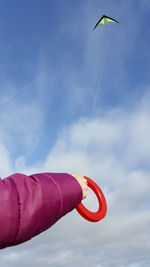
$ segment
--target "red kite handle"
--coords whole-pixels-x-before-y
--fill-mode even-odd
[[[81,216],[87,220],[93,222],[97,222],[103,219],[106,215],[107,210],[107,206],[106,201],[104,195],[102,191],[99,187],[94,181],[89,178],[85,176],[84,177],[87,181],[87,185],[94,191],[98,199],[99,203],[99,208],[97,212],[93,212],[89,211],[81,202],[76,208],[76,209]]]

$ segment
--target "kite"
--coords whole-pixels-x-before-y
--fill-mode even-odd
[[[93,30],[95,30],[98,25],[102,24],[106,26],[108,23],[109,22],[111,22],[120,23],[114,19],[107,16],[103,15],[100,19],[95,26]]]

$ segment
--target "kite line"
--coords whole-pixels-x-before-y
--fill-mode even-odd
[[[94,114],[97,101],[99,93],[102,83],[103,74],[106,60],[106,54],[108,47],[108,38],[109,40],[108,35],[107,33],[106,39],[106,43],[105,45],[103,57],[102,64],[100,64],[101,66],[98,77],[97,88],[95,95],[95,97],[92,110],[90,117],[91,120]]]
[[[40,80],[59,66],[72,57],[73,54],[83,46],[83,42],[76,48],[75,48],[73,52],[69,55],[65,57],[57,63],[52,66],[49,67],[48,70],[43,73],[35,78],[31,81],[29,82],[24,86],[18,90],[13,94],[11,96],[7,97],[2,101],[0,102],[0,106],[8,102],[19,94],[27,88],[31,86],[34,83]],[[103,71],[104,67],[105,60],[105,51],[104,53],[104,57],[100,73],[101,73],[98,84],[98,89],[96,93],[95,101],[94,102],[92,114],[90,118],[91,119],[94,113],[96,104],[99,91],[99,89],[101,85]],[[114,19],[107,16],[103,15],[100,19],[95,26],[93,30],[94,30],[101,24],[105,25],[105,27],[108,23],[109,22],[113,22],[120,23]],[[106,51],[106,47],[105,45],[105,49]]]
[[[105,44],[103,56],[102,63],[100,63],[100,72],[99,70],[97,85],[95,95],[94,102],[92,108],[92,109],[89,116],[88,121],[89,123],[92,120],[95,110],[98,97],[100,89],[101,89],[102,85],[103,74],[106,60],[106,54],[108,47],[109,35],[108,33],[105,40]],[[86,152],[88,144],[88,139],[87,141],[84,145],[84,147],[83,151]]]
[[[8,102],[19,94],[27,88],[29,87],[36,82],[40,80],[55,69],[61,65],[73,56],[76,51],[78,50],[84,45],[83,42],[78,46],[78,47],[73,50],[74,51],[70,53],[70,55],[65,56],[65,57],[52,66],[51,66],[44,72],[40,75],[39,75],[35,78],[29,82],[24,86],[18,90],[13,94],[2,101],[0,102],[0,106]]]
[[[98,96],[100,88],[101,88],[101,84],[103,75],[104,68],[106,57],[106,53],[108,46],[108,40],[109,34],[107,34],[106,39],[105,49],[103,59],[102,66],[99,74],[98,85],[96,93],[94,102],[93,107],[93,108],[90,118],[91,119],[94,113],[95,109]],[[99,25],[103,25],[102,24],[106,26],[109,22],[112,22],[119,23],[118,21],[112,18],[105,15],[103,15],[96,24],[93,29],[93,32]]]

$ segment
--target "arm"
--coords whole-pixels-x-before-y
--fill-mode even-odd
[[[20,173],[16,173],[0,181],[0,248],[3,248],[19,244],[29,240],[40,233],[46,230],[59,220],[63,216],[74,209],[81,201],[83,196],[82,188],[76,179],[71,175],[64,173],[39,173],[28,176]]]

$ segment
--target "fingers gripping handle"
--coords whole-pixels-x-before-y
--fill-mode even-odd
[[[102,191],[96,183],[88,177],[84,176],[84,177],[87,181],[87,185],[94,191],[98,199],[99,203],[99,208],[97,212],[93,212],[89,211],[81,202],[76,208],[76,209],[81,216],[87,220],[93,222],[97,222],[103,219],[106,215],[107,210],[107,206],[106,201],[104,195]]]

